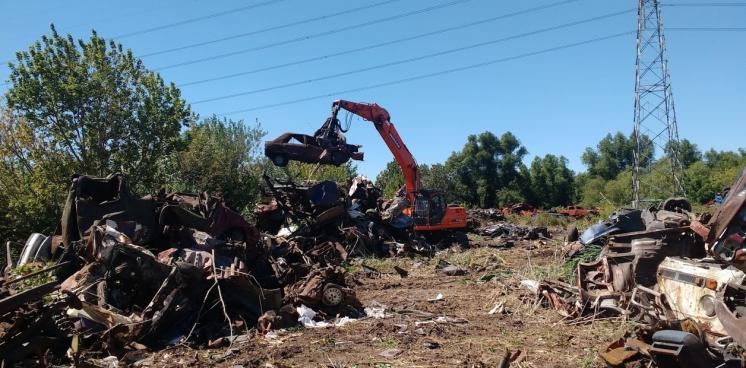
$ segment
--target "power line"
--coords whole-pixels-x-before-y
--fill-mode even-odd
[[[275,4],[287,0],[270,0],[246,6],[240,7],[218,12],[202,16],[188,19],[154,27],[122,34],[112,37],[114,39],[121,39],[153,32],[197,22],[222,16],[253,9],[264,6]]]
[[[366,10],[400,1],[402,0],[387,0],[334,13],[305,19],[303,20],[292,22],[252,31],[228,36],[207,41],[190,44],[140,55],[140,58],[148,57],[192,48],[216,43],[240,38],[286,28],[314,22],[353,13],[359,11]]]
[[[211,82],[226,79],[272,70],[283,68],[336,57],[374,49],[436,35],[445,33],[513,17],[555,7],[580,0],[566,0],[505,14],[446,28],[388,41],[361,47],[354,48],[320,56],[303,59],[256,69],[188,82],[177,86],[182,87]]]
[[[661,4],[661,6],[670,7],[733,7],[746,6],[746,2],[723,2],[713,3],[691,2],[681,3]]]
[[[193,105],[238,97],[305,84],[356,74],[369,71],[413,62],[468,50],[507,41],[534,35],[558,30],[582,24],[617,16],[635,11],[635,9],[631,9],[603,15],[586,19],[563,24],[529,32],[509,36],[460,47],[414,57],[386,63],[345,72],[337,73],[311,79],[299,81],[232,94],[196,101],[191,104]]]
[[[275,47],[303,41],[311,39],[330,35],[363,27],[399,19],[428,12],[439,9],[464,3],[471,0],[456,0],[416,10],[398,14],[339,28],[314,34],[306,35],[282,41],[240,50],[187,61],[156,68],[156,71],[174,68],[218,59]]]
[[[225,116],[240,113],[253,111],[292,104],[349,93],[399,84],[463,71],[514,60],[561,50],[611,39],[636,33],[633,31],[629,31],[583,41],[540,50],[504,58],[496,59],[474,64],[418,75],[411,77],[355,88],[339,91],[277,103],[258,106],[246,109],[237,110],[219,114],[219,116]]]
[[[746,27],[675,27],[671,28],[666,28],[665,31],[694,31],[715,32],[737,32],[746,31]]]

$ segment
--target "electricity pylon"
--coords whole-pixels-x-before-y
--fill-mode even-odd
[[[638,0],[637,48],[633,137],[635,145],[633,175],[633,205],[637,208],[650,194],[673,196],[685,195],[682,166],[679,153],[679,140],[676,116],[670,79],[664,33],[659,0]],[[665,165],[669,182],[653,182],[648,175],[653,165]],[[656,151],[663,156],[659,161],[653,161]]]

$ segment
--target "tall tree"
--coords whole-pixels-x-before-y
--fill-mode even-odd
[[[89,40],[74,40],[71,35],[63,37],[51,26],[51,35],[43,37],[26,50],[16,53],[17,61],[10,63],[10,88],[7,94],[8,107],[26,121],[34,139],[45,142],[51,152],[62,155],[72,163],[72,171],[101,176],[117,171],[123,172],[136,190],[151,190],[163,182],[165,175],[163,168],[164,159],[178,148],[180,130],[196,118],[174,84],[167,85],[157,73],[150,71],[132,53],[113,41],[106,41],[93,32]]]
[[[574,174],[567,166],[568,161],[565,157],[548,154],[542,158],[538,157],[534,158],[529,168],[530,188],[537,205],[543,207],[567,206],[573,201],[574,185]]]
[[[669,142],[665,150],[666,154],[670,155],[675,145],[677,149],[678,156],[681,163],[684,168],[687,168],[694,163],[702,159],[702,154],[699,150],[696,144],[693,143],[686,139],[682,139],[677,145],[674,141],[669,141]]]
[[[634,163],[634,154],[636,145],[634,137],[627,137],[619,131],[615,135],[608,134],[598,143],[595,149],[590,147],[587,147],[581,158],[583,163],[588,167],[588,173],[593,176],[598,176],[608,180],[612,180],[621,172],[628,168],[632,167]],[[641,156],[642,161],[641,164],[646,165],[652,161],[654,150],[648,136],[642,135],[641,140],[642,147],[647,147]]]
[[[250,213],[258,196],[261,155],[259,151],[265,132],[258,123],[253,126],[248,126],[242,121],[233,121],[212,116],[191,127],[184,135],[186,145],[184,150],[178,153],[178,177],[172,180],[180,189],[195,192],[206,191],[223,196],[227,203],[234,208],[245,213]]]
[[[382,190],[384,198],[391,198],[395,193],[404,183],[404,178],[401,169],[396,161],[392,159],[386,166],[376,177],[375,181],[375,185]]]
[[[461,151],[453,153],[446,162],[446,168],[454,173],[456,192],[457,199],[467,204],[482,207],[495,207],[498,203],[498,193],[505,188],[512,186],[517,186],[522,159],[527,153],[526,149],[512,133],[506,132],[499,138],[490,132],[484,132],[478,135],[469,136],[465,145]]]
[[[0,135],[0,194],[4,212],[0,214],[11,231],[0,234],[5,238],[20,239],[26,237],[29,231],[51,231],[58,217],[70,176],[76,173],[104,175],[114,172],[123,172],[136,192],[150,192],[167,180],[174,152],[181,148],[180,130],[196,119],[174,84],[166,85],[159,75],[146,69],[142,62],[118,44],[106,41],[93,32],[89,40],[75,40],[70,36],[60,36],[52,25],[51,35],[43,37],[27,49],[16,54],[16,61],[10,63],[10,87],[5,96],[8,110],[3,113]]]

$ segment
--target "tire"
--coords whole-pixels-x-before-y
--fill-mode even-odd
[[[288,162],[288,158],[286,155],[282,154],[275,154],[277,155],[273,155],[270,159],[274,164],[275,165],[279,167],[283,167],[287,166]]]

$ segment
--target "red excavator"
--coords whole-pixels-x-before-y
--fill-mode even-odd
[[[406,189],[406,197],[410,205],[404,212],[413,218],[416,231],[431,231],[465,229],[467,225],[467,214],[465,208],[453,205],[448,205],[443,194],[438,191],[422,189],[421,174],[414,158],[400,137],[391,121],[388,111],[374,103],[360,103],[343,100],[337,100],[332,103],[332,115],[316,133],[315,136],[319,142],[329,141],[328,137],[333,137],[332,141],[339,142],[339,137],[343,137],[337,114],[342,109],[346,110],[367,120],[372,122],[394,156],[402,171],[404,177]],[[323,157],[328,157],[331,149],[339,157],[344,156],[344,152],[338,153],[340,144],[334,144],[333,147],[315,147],[312,155],[321,148],[322,153],[316,161],[323,162]],[[278,153],[268,147],[273,144],[269,142],[265,147],[265,153],[276,162],[274,158]],[[313,161],[307,158],[305,162]],[[340,165],[336,161],[332,164]]]

